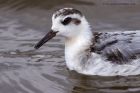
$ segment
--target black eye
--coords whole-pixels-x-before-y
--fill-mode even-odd
[[[72,19],[71,17],[68,17],[64,19],[64,21],[60,22],[64,25],[66,25],[70,23]]]

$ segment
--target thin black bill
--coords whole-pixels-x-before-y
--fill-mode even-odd
[[[59,31],[55,31],[55,32],[52,30],[50,31],[37,43],[34,48],[37,49],[38,49],[44,44],[55,36],[57,35],[55,34]]]

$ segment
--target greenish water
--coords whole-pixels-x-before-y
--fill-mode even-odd
[[[136,76],[120,77],[121,76],[111,77],[87,76],[81,75],[75,72],[70,72],[66,67],[64,57],[64,41],[62,37],[56,37],[41,48],[39,50],[35,50],[33,47],[38,40],[43,37],[46,32],[50,30],[51,24],[51,16],[54,11],[60,8],[67,7],[73,7],[81,10],[86,17],[89,21],[92,26],[93,30],[97,31],[122,30],[136,30],[140,29],[140,1],[138,0],[105,0],[60,0],[1,0],[0,3],[0,64],[0,93],[140,93],[140,75]]]

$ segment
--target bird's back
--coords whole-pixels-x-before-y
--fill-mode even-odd
[[[108,60],[114,63],[121,64],[127,63],[132,61],[134,59],[140,58],[140,31],[126,31],[122,32],[94,32],[93,35],[94,33],[93,45],[91,47],[91,51],[100,54]]]

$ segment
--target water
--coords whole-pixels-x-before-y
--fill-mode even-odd
[[[138,0],[105,0],[70,0],[52,0],[50,3],[50,0],[1,0],[0,3],[0,64],[0,93],[140,93],[140,76],[133,76],[123,77],[119,76],[113,77],[88,76],[86,76],[73,72],[69,71],[66,67],[64,57],[64,42],[63,38],[58,36],[53,39],[46,44],[41,48],[39,50],[35,50],[33,47],[44,35],[50,29],[51,25],[51,16],[54,10],[65,7],[73,7],[78,9],[82,11],[85,15],[89,21],[93,28],[93,30],[99,31],[110,30],[136,30],[140,29],[140,10],[139,12],[140,6],[140,1]]]

